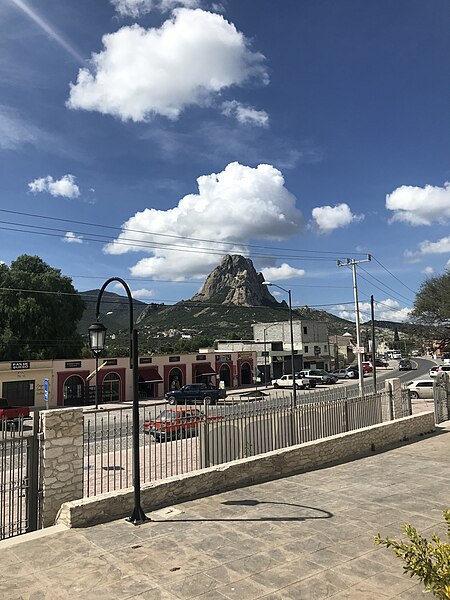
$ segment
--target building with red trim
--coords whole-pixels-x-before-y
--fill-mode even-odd
[[[11,404],[41,407],[71,406],[95,403],[96,380],[98,379],[98,402],[120,402],[132,400],[132,371],[129,358],[124,357],[114,358],[99,359],[99,369],[97,374],[95,358],[83,359],[32,361],[0,361],[0,391],[2,396],[8,398]],[[209,348],[200,350],[197,354],[159,356],[142,356],[138,357],[139,383],[139,398],[146,399],[163,397],[166,392],[189,383],[209,382],[218,387],[221,381],[229,389],[252,384],[256,363],[256,352],[219,352]]]

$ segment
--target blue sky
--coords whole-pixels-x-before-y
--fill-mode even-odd
[[[122,276],[141,300],[170,303],[191,297],[227,251],[248,254],[267,279],[292,290],[294,305],[320,306],[351,319],[353,294],[350,268],[337,268],[336,259],[375,257],[359,269],[360,297],[364,319],[371,293],[377,301],[377,319],[405,320],[420,284],[426,277],[444,272],[450,257],[450,172],[449,3],[445,0],[379,0],[372,2],[349,0],[84,0],[8,0],[0,5],[0,152],[2,241],[0,259],[9,263],[22,253],[36,254],[71,277],[79,290],[98,288],[108,276]]]

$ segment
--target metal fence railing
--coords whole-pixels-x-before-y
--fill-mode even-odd
[[[392,399],[390,392],[380,388],[376,393],[366,393],[363,398],[348,389],[342,398],[336,389],[327,394],[320,392],[299,394],[297,406],[293,406],[292,392],[277,390],[263,395],[252,393],[230,399],[216,406],[154,404],[150,406],[140,406],[139,442],[140,446],[140,474],[142,483],[158,480],[241,458],[247,457],[379,423],[393,418]],[[131,406],[118,409],[102,409],[85,412],[84,449],[84,496],[91,496],[132,486],[132,425]],[[406,393],[401,415],[396,414],[396,418],[410,414]]]
[[[38,517],[38,455],[37,438],[33,429],[33,422],[20,417],[13,421],[0,420],[0,540],[22,534],[37,529]]]

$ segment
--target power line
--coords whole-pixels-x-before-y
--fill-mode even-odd
[[[401,297],[404,298],[405,301],[409,302],[413,302],[413,300],[409,298],[398,292],[380,280],[370,273],[365,269],[361,267],[362,270],[370,277],[379,283],[387,289]]]
[[[66,292],[30,289],[18,288],[0,287],[0,291],[9,291],[19,293],[28,293],[43,294],[61,296],[66,296],[79,297],[85,301],[93,303],[97,301],[97,295],[84,295],[78,292]],[[160,299],[153,299],[153,303],[160,302],[166,307],[174,306],[175,304],[199,306],[213,307],[236,308],[237,305],[231,304],[212,303],[188,300],[184,300],[177,302],[169,301]],[[107,303],[117,305],[123,304],[128,306],[128,299],[123,296],[123,302],[121,295],[114,299],[109,299],[106,297],[102,299],[102,303]],[[296,306],[292,308],[312,308],[332,306],[338,304],[343,305],[352,303],[350,302],[336,302],[325,304],[303,305]],[[288,310],[288,308],[283,306],[247,306],[239,305],[239,308],[256,309]]]
[[[215,244],[219,243],[226,246],[244,245],[249,248],[255,248],[267,250],[279,250],[285,252],[292,252],[317,253],[317,251],[305,249],[284,248],[272,247],[265,245],[261,245],[251,244],[240,241],[220,241],[202,238],[198,238],[186,236],[181,236],[173,234],[167,234],[128,228],[123,229],[122,227],[113,226],[102,224],[76,220],[67,219],[45,215],[41,215],[19,211],[14,211],[0,208],[0,212],[35,218],[74,224],[113,230],[118,231],[123,231],[158,237],[163,237],[188,241],[202,242],[210,244]],[[320,254],[339,255],[345,254],[356,255],[360,255],[363,253],[353,252],[321,251]]]
[[[142,283],[153,283],[157,284],[159,283],[192,284],[203,284],[205,280],[197,280],[191,279],[179,281],[181,280],[154,279],[142,278],[133,278],[127,277],[127,281],[134,281]],[[348,289],[348,286],[334,286],[326,285],[304,284],[299,284],[289,283],[290,287],[314,288],[341,289]],[[97,276],[83,275],[65,274],[72,279],[99,279],[103,280],[107,278],[107,276]]]
[[[83,235],[85,240],[92,242],[104,244],[111,241],[116,245],[123,246],[137,247],[143,249],[157,248],[172,252],[179,251],[197,254],[205,254],[217,256],[224,256],[224,250],[213,250],[209,248],[199,247],[192,247],[181,245],[175,245],[163,244],[156,242],[145,242],[138,240],[133,240],[129,242],[123,241],[123,237],[121,241],[111,239],[106,236],[88,237],[92,235],[81,232],[72,232],[78,235]],[[254,258],[283,259],[293,261],[333,261],[336,259],[331,256],[299,256],[256,253],[249,255]],[[56,237],[61,238],[62,234],[62,230],[52,228],[21,224],[22,227],[33,227],[47,230],[45,231],[33,231],[12,227],[0,227],[1,230],[17,232],[50,237]],[[49,233],[49,231],[57,231],[60,233]],[[223,242],[211,242],[219,245]],[[240,244],[246,246],[244,242]],[[104,239],[97,239],[99,237]]]
[[[403,286],[414,294],[418,294],[416,293],[418,292],[412,289],[408,286],[395,275],[386,267],[375,257],[372,254],[372,256],[377,263],[387,272]]]
[[[360,279],[362,279],[367,282],[370,286],[375,288],[382,292],[382,293],[390,295],[396,300],[400,302],[400,303],[404,303],[404,300],[402,300],[396,297],[395,295],[391,294],[384,289],[378,286],[368,279],[361,274],[360,275]]]

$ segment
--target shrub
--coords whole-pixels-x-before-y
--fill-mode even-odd
[[[403,570],[412,577],[417,577],[425,586],[426,591],[430,592],[436,597],[442,599],[450,599],[450,509],[443,513],[447,526],[448,542],[441,541],[437,535],[433,534],[430,541],[418,534],[416,529],[408,524],[404,525],[403,530],[410,542],[397,541],[388,537],[382,539],[379,533],[375,538],[375,544],[383,545],[387,548],[392,548],[397,556],[403,559],[405,564]]]

